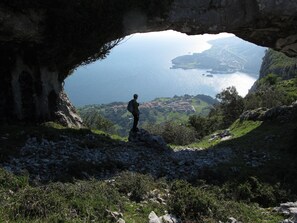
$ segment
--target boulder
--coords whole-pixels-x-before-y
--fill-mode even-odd
[[[161,221],[154,211],[153,211],[149,214],[148,219],[149,217],[149,223],[163,223]]]
[[[263,116],[268,109],[266,108],[258,108],[254,110],[249,110],[244,112],[244,113],[241,114],[240,119],[241,121],[246,120],[250,120],[254,121],[261,120]]]
[[[274,210],[284,215],[286,215],[290,217],[281,222],[282,223],[297,223],[297,202],[286,202],[288,203],[284,203],[280,204],[280,207],[276,207]]]
[[[165,215],[160,217],[160,218],[162,222],[163,223],[178,223],[179,222],[177,218],[175,216],[168,214]]]
[[[121,218],[119,219],[118,219],[117,223],[125,223],[125,220]]]
[[[269,109],[265,108],[257,108],[259,109],[245,111],[240,117],[240,121],[246,120],[259,121],[274,120],[278,120],[282,122],[286,122],[291,120],[292,118],[296,118],[297,108],[297,102],[293,102],[291,105],[287,106],[285,105],[281,106],[277,106]]]
[[[228,218],[228,219],[227,223],[242,223],[242,222],[237,220],[233,217],[232,217]]]
[[[131,130],[129,134],[129,139],[128,137],[129,142],[145,144],[150,146],[164,149],[168,149],[168,147],[166,143],[162,137],[160,136],[151,134],[147,131],[143,129],[140,129],[136,132]]]
[[[167,214],[160,217],[159,218],[153,210],[149,215],[149,223],[178,223],[179,221],[176,217],[170,214]]]

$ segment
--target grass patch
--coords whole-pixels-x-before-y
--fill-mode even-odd
[[[233,137],[234,138],[238,138],[243,136],[251,132],[252,131],[257,129],[262,123],[261,121],[244,121],[236,120],[230,127],[230,131]]]
[[[116,222],[109,212],[117,212],[122,213],[122,217],[127,223],[138,222],[146,222],[151,211],[155,211],[159,217],[167,211],[178,216],[185,222],[189,221],[200,222],[217,222],[220,220],[225,222],[231,216],[241,221],[248,223],[266,222],[270,223],[282,220],[282,217],[272,212],[268,209],[261,209],[254,203],[247,203],[229,199],[225,189],[219,187],[202,183],[195,186],[183,181],[178,180],[171,182],[163,180],[157,180],[148,175],[127,172],[123,173],[113,180],[109,181],[90,180],[86,181],[76,181],[72,183],[50,183],[46,185],[38,186],[31,186],[20,176],[11,175],[5,171],[0,169],[0,179],[6,179],[0,181],[0,194],[2,198],[0,202],[0,222]],[[155,198],[162,196],[166,203],[160,203]],[[135,199],[135,195],[140,196],[142,199]]]
[[[277,137],[279,140],[282,136],[289,140],[281,140],[280,145],[284,145],[284,147],[288,148],[288,144],[292,143],[292,135],[296,131],[294,126],[296,121],[289,123],[285,123],[281,124],[277,122],[268,122],[264,123],[261,121],[244,121],[236,120],[230,127],[230,132],[232,136],[232,139],[227,141],[222,141],[219,139],[211,140],[212,135],[223,131],[224,130],[218,131],[214,133],[205,137],[198,142],[188,145],[189,147],[198,148],[202,148],[207,149],[216,146],[221,146],[234,145],[232,146],[240,145],[240,147],[251,147],[253,143],[255,147],[260,147],[264,146],[267,147],[267,143],[264,141],[265,137],[270,137],[268,136]],[[288,128],[285,126],[289,127],[289,134],[284,134],[283,128]]]
[[[172,185],[171,189],[172,195],[169,200],[169,208],[173,213],[177,213],[181,218],[183,222],[216,222],[221,221],[226,222],[230,216],[234,217],[238,220],[246,223],[251,222],[255,223],[259,222],[278,222],[283,218],[275,214],[269,213],[269,216],[264,214],[255,203],[248,204],[227,199],[221,189],[215,186],[204,185],[197,186],[193,186],[184,181],[175,181]]]

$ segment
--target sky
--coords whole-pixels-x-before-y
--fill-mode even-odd
[[[171,69],[171,60],[178,56],[195,53],[199,53],[212,47],[207,41],[215,39],[233,36],[233,34],[223,33],[216,35],[207,34],[191,36],[173,31],[162,31],[164,32],[142,33],[134,34],[125,38],[119,45],[112,49],[110,53],[106,59],[84,66],[79,67],[65,82],[65,90],[75,106],[81,106],[89,104],[97,104],[108,103],[116,101],[128,101],[135,92],[141,95],[139,101],[147,101],[152,100],[157,97],[172,97],[176,95],[192,94],[190,95],[204,94],[214,96],[226,87],[235,86],[240,94],[244,97],[256,79],[242,73],[237,73],[230,75],[216,75],[212,78],[207,78],[201,75],[207,71],[203,70],[193,70]]]

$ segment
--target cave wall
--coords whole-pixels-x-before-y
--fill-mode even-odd
[[[78,66],[106,57],[110,49],[115,46],[121,38],[133,33],[167,30],[171,29],[192,35],[196,34],[230,32],[248,41],[280,51],[292,57],[297,56],[297,2],[288,0],[162,0],[124,0],[79,0],[75,1],[61,0],[1,0],[0,5],[0,74],[2,78],[0,82],[0,116],[2,120],[41,121],[58,120],[66,125],[75,126],[81,126],[81,121],[63,90],[63,81]]]
[[[27,47],[20,49],[13,48],[13,51],[5,46],[6,47],[0,47],[1,56],[0,61],[0,73],[2,78],[0,82],[0,122],[11,121],[40,122],[56,120],[65,125],[73,127],[78,126],[78,127],[82,126],[82,121],[77,115],[73,106],[72,106],[63,90],[62,84],[62,80],[57,70],[40,64],[34,48]]]

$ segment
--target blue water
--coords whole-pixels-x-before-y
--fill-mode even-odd
[[[206,40],[227,36],[229,34],[220,34],[219,36],[209,35],[191,36],[171,31],[166,32],[142,34],[135,34],[126,38],[122,43],[114,48],[106,59],[101,61],[97,61],[92,64],[78,68],[65,82],[65,89],[70,99],[75,106],[81,106],[89,104],[97,104],[108,103],[116,101],[128,101],[134,93],[138,93],[140,102],[148,101],[158,97],[170,97],[177,95],[192,94],[190,95],[203,94],[214,96],[223,89],[229,86],[235,86],[240,94],[244,96],[256,79],[244,73],[224,74],[216,74],[213,78],[202,75],[207,74],[206,70],[193,70],[171,69],[171,60],[178,56],[196,52],[201,52],[211,47]]]

